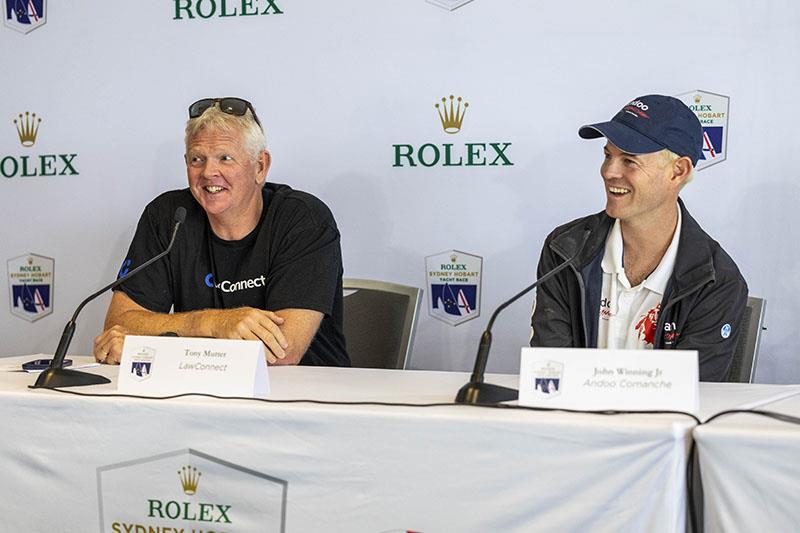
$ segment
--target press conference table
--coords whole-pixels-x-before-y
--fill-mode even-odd
[[[705,496],[705,523],[707,532],[800,531],[800,426],[751,414],[732,414],[720,418],[695,430]],[[800,418],[800,396],[796,395],[763,405],[761,409]]]
[[[108,528],[111,506],[124,509],[134,489],[120,489],[124,475],[109,475],[153,461],[190,449],[194,460],[203,457],[281,482],[284,492],[282,527],[285,531],[318,531],[377,532],[414,530],[424,532],[483,531],[646,531],[684,532],[686,495],[684,473],[694,420],[681,415],[598,415],[457,406],[424,407],[357,404],[279,403],[188,397],[166,400],[70,395],[54,391],[27,389],[36,376],[19,372],[1,372],[0,377],[0,507],[5,510],[0,531],[124,531]],[[409,404],[449,402],[468,377],[466,373],[296,367],[271,367],[272,400],[314,399],[344,402],[391,402]],[[731,407],[754,407],[798,394],[800,386],[701,384],[701,418]],[[113,379],[111,384],[78,389],[82,393],[108,394],[115,392],[118,367],[105,366],[89,369]],[[489,375],[487,381],[516,387],[517,376]],[[180,494],[178,479],[171,466],[161,479]],[[207,461],[201,488],[210,491],[212,464]],[[0,365],[20,363],[30,357],[0,359]],[[231,526],[213,531],[256,531]],[[143,526],[149,518],[134,508]],[[226,496],[220,487],[212,497]],[[173,490],[147,487],[151,492]]]

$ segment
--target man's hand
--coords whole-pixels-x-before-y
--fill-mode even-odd
[[[127,329],[119,325],[115,325],[97,336],[94,341],[93,352],[97,362],[109,364],[120,364],[122,349],[125,335],[130,333]]]
[[[267,349],[266,354],[268,363],[273,364],[286,357],[286,349],[290,346],[279,326],[284,323],[284,319],[273,312],[247,307],[233,309],[217,310],[211,315],[213,318],[210,326],[212,333],[212,337],[217,338],[256,340],[262,341]]]
[[[107,313],[104,332],[96,338],[94,349],[95,358],[101,362],[116,364],[120,363],[122,344],[125,335],[159,335],[165,332],[174,332],[183,337],[204,337],[257,340],[265,345],[267,362],[271,364],[292,365],[299,363],[309,346],[320,325],[324,315],[317,311],[302,309],[282,309],[275,312],[246,307],[231,309],[210,309],[173,313],[156,313],[143,308],[121,291],[116,291],[113,296]]]

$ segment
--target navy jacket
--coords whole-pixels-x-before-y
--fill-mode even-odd
[[[747,285],[734,262],[715,240],[705,233],[679,200],[683,218],[676,262],[662,299],[653,348],[695,350],[699,352],[699,375],[701,381],[725,381],[731,363],[748,295]],[[538,278],[573,256],[587,237],[586,245],[574,264],[537,288],[537,296],[532,318],[531,346],[550,347],[597,347],[598,322],[602,283],[602,261],[606,238],[615,221],[603,211],[568,223],[555,229],[545,240],[538,267]]]

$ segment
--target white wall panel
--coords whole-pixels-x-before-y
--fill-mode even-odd
[[[763,335],[759,381],[799,382],[794,318],[799,315],[800,159],[796,89],[800,84],[800,4],[790,0],[688,2],[538,2],[476,0],[450,13],[423,1],[277,0],[283,15],[174,20],[174,0],[115,3],[96,1],[48,2],[47,24],[25,35],[0,26],[0,67],[4,77],[0,116],[0,155],[77,153],[78,176],[0,179],[0,203],[5,227],[0,238],[0,260],[32,252],[56,258],[54,313],[31,324],[9,314],[9,302],[0,311],[0,334],[3,355],[53,351],[63,325],[81,298],[115,277],[143,206],[160,191],[185,186],[181,139],[188,104],[200,97],[240,95],[253,101],[266,127],[274,161],[270,179],[318,194],[333,210],[341,229],[346,276],[376,278],[424,287],[424,256],[452,248],[484,256],[482,316],[454,328],[423,314],[413,355],[415,368],[470,369],[478,339],[493,307],[531,281],[543,238],[558,223],[604,208],[599,170],[603,142],[579,140],[576,129],[584,123],[608,119],[633,96],[654,92],[677,94],[698,88],[731,96],[727,160],[699,173],[683,196],[693,214],[737,261],[754,295],[766,297],[769,330]],[[510,142],[511,167],[393,168],[393,143],[425,143]],[[491,371],[517,371],[520,346],[528,343],[530,298],[515,305],[497,323]],[[460,133],[444,134],[433,104],[452,93],[470,102]],[[107,297],[85,309],[72,350],[86,354],[106,312]],[[28,110],[43,118],[35,146],[21,147],[11,119]]]

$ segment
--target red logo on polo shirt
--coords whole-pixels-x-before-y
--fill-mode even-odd
[[[639,335],[639,339],[650,345],[654,344],[655,335],[660,308],[660,304],[657,304],[654,308],[650,310],[636,323],[635,328]]]

